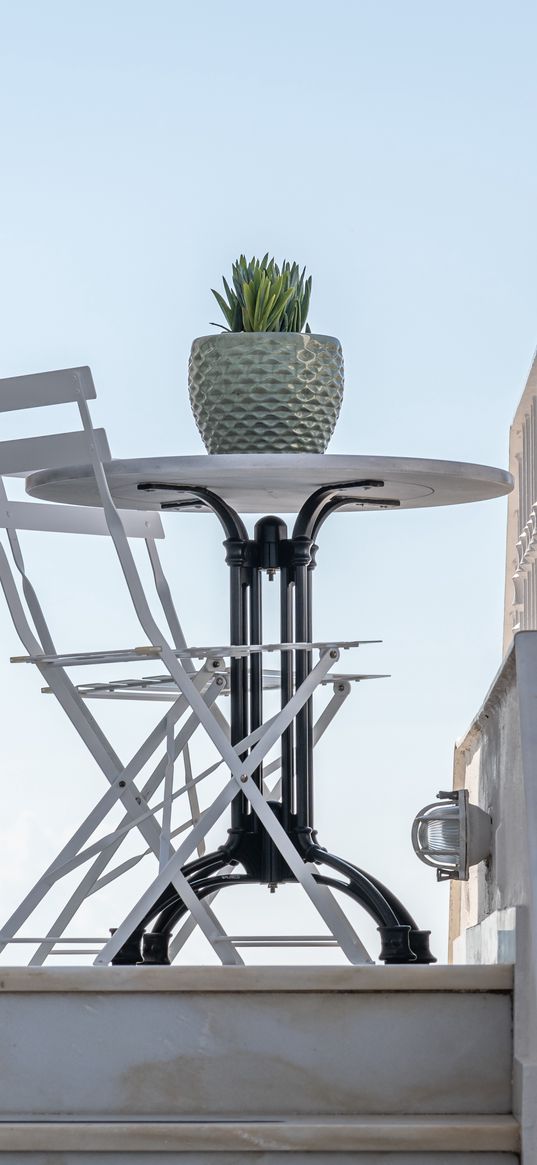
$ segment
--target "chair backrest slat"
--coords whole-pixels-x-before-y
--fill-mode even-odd
[[[12,440],[0,442],[0,474],[7,476],[20,474],[25,475],[33,471],[88,464],[90,459],[87,435],[81,430],[73,432],[69,432],[37,437]],[[101,460],[105,462],[111,460],[111,454],[104,429],[95,429],[95,438]]]
[[[0,529],[27,530],[109,536],[109,530],[102,510],[90,507],[49,503],[0,500]],[[130,510],[119,512],[127,537],[150,539],[164,538],[164,533],[159,512]]]
[[[42,373],[0,379],[0,412],[12,411],[63,403],[75,402],[80,399],[81,391],[86,399],[95,398],[96,394],[89,368],[85,366],[77,368],[55,370]]]

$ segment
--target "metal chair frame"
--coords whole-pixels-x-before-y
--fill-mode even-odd
[[[4,548],[0,545],[0,580],[17,633],[27,653],[21,660],[35,665],[109,783],[105,793],[0,931],[0,950],[13,941],[38,943],[29,965],[40,965],[67,940],[63,934],[85,898],[127,871],[148,852],[159,862],[159,872],[114,932],[96,952],[96,963],[168,962],[176,957],[197,924],[223,964],[242,964],[239,945],[337,944],[352,963],[372,961],[334,895],[335,889],[351,896],[376,918],[382,938],[381,958],[388,962],[431,962],[428,939],[394,895],[369,875],[320,848],[313,827],[313,748],[350,692],[350,682],[373,677],[332,673],[341,651],[357,643],[312,643],[311,586],[316,534],[330,513],[351,501],[374,505],[374,499],[347,497],[345,490],[358,484],[366,490],[377,483],[346,483],[316,492],[299,514],[291,540],[279,519],[264,518],[251,541],[239,517],[215,494],[177,482],[168,508],[181,508],[181,494],[193,493],[218,516],[224,528],[230,575],[230,646],[188,649],[154,540],[163,535],[158,515],[149,511],[120,513],[112,498],[105,473],[110,454],[103,431],[93,429],[88,401],[96,396],[90,369],[83,367],[0,381],[0,411],[71,402],[78,408],[82,432],[0,443],[0,471],[10,474],[58,465],[92,463],[102,510],[9,501],[2,485],[0,499],[0,525],[5,527],[27,614]],[[26,572],[16,528],[110,535],[134,610],[148,644],[124,651],[60,654],[56,649],[37,596]],[[324,936],[228,936],[211,908],[216,893],[231,884],[299,882],[328,929]],[[89,698],[168,700],[172,705],[125,766],[88,708]],[[19,933],[56,881],[91,859],[91,865],[46,935],[37,941]],[[163,676],[75,686],[68,675],[68,667],[140,660],[159,659]],[[261,645],[261,571],[281,572],[281,643]],[[144,538],[168,631],[154,618],[128,541],[131,536]],[[194,778],[188,742],[200,726],[217,750],[219,761]],[[197,785],[223,764],[229,775],[210,805],[200,813]],[[232,820],[227,844],[214,854],[204,853],[205,837],[230,806]],[[105,873],[125,837],[136,828],[148,848]],[[262,716],[263,689],[279,682],[282,689],[281,711],[264,723]],[[320,684],[333,683],[334,695],[314,726],[311,697]],[[118,801],[126,812],[118,827],[96,841],[89,840]],[[172,803],[183,794],[189,799],[190,819],[172,831]],[[280,675],[263,671],[262,654],[269,649],[280,652]],[[140,772],[162,745],[165,750],[142,789],[135,782]],[[185,784],[174,789],[174,765],[180,755],[184,756]],[[230,691],[231,725],[217,705],[217,696]],[[281,738],[282,758],[264,767],[265,756]],[[346,880],[320,874],[323,862]],[[281,768],[281,776],[270,790],[266,779]],[[162,784],[163,798],[156,806],[148,804]],[[174,837],[182,831],[187,835],[174,847]]]

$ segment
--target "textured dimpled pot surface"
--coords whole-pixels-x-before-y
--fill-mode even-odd
[[[189,363],[189,393],[193,414],[208,454],[245,453],[324,452],[335,427],[342,403],[344,382],[342,349],[338,340],[333,337],[305,333],[225,333],[193,340]]]

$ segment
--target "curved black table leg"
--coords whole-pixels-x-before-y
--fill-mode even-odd
[[[321,884],[333,886],[357,901],[376,922],[382,941],[380,957],[386,963],[413,963],[418,961],[418,956],[410,943],[412,928],[410,923],[401,921],[391,905],[379,889],[367,875],[337,858],[325,864],[332,865],[350,879],[346,884],[319,874],[313,875]],[[174,928],[187,911],[187,907],[177,892],[165,901],[155,905],[149,918],[143,921],[145,927],[154,919],[152,931],[144,933],[142,940],[142,963],[169,964],[168,945]],[[261,884],[258,876],[248,874],[222,875],[206,874],[189,879],[191,886],[200,898],[230,885]],[[325,852],[318,847],[313,847],[319,854],[310,854],[308,860],[325,860]],[[430,957],[421,961],[435,961]],[[285,877],[284,882],[295,881]]]
[[[366,908],[364,900],[364,881],[375,889],[392,911],[394,922],[382,923],[378,927],[382,940],[382,951],[380,957],[384,962],[416,962],[428,964],[438,961],[430,952],[429,945],[430,931],[419,930],[413,917],[392,892],[373,876],[350,863],[330,853],[314,842],[308,849],[307,858],[320,864],[324,864],[349,878],[348,894]],[[404,954],[405,940],[402,935],[403,930],[406,935],[406,941],[411,953],[411,958],[400,958],[398,954]]]
[[[112,965],[137,965],[141,959],[141,946],[144,933],[154,917],[173,903],[182,901],[174,885],[170,884],[162,893],[129,937],[112,960]],[[206,855],[187,864],[182,869],[183,875],[193,881],[197,875],[207,875],[218,870],[229,863],[229,858],[223,849]]]
[[[385,919],[390,918],[391,910],[384,899],[384,905],[379,902],[380,892],[366,875],[354,869],[354,881],[343,882],[322,874],[313,874],[318,883],[339,891],[358,902],[377,923],[382,942],[381,959],[388,964],[399,964],[437,961],[432,957],[420,960],[410,945],[412,930],[409,924],[400,923],[385,925]],[[152,931],[145,933],[142,940],[142,954],[137,961],[146,964],[169,965],[168,947],[175,927],[189,911],[181,898],[176,894],[155,917],[156,909],[151,914],[155,920]],[[245,874],[228,874],[193,878],[190,884],[200,899],[229,886],[260,884],[256,876]],[[345,873],[348,877],[348,864],[342,861],[341,865],[346,867]]]
[[[189,911],[183,900],[176,895],[175,900],[167,905],[155,920],[154,929],[143,934],[141,956],[137,961],[146,964],[170,965],[168,950],[174,927]],[[233,875],[229,874],[191,880],[190,884],[200,900],[228,885],[251,884],[258,880],[254,877],[246,874],[242,875]]]

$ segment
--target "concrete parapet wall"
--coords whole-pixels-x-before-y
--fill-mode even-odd
[[[519,1142],[518,1124],[512,1115],[511,967],[362,966],[352,967],[3,968],[0,974],[0,1160],[12,1165],[157,1165],[312,1165],[417,1165],[514,1165]]]
[[[303,1153],[286,1152],[284,1157],[280,1153],[257,1152],[243,1153],[238,1158],[236,1153],[166,1153],[162,1160],[162,1165],[518,1165],[520,1158],[516,1154],[491,1152],[435,1153],[420,1152],[418,1159],[415,1152],[376,1152],[326,1153],[311,1152]],[[135,1152],[117,1153],[53,1153],[17,1153],[12,1159],[13,1165],[155,1165],[155,1155]]]
[[[511,1005],[509,968],[493,969],[484,978],[479,969],[354,967],[333,969],[272,968],[186,969],[179,968],[3,971],[0,981],[0,1041],[2,1062],[10,1065],[0,1089],[0,1120],[168,1120],[225,1117],[235,1119],[316,1115],[486,1113],[511,1113]]]
[[[445,1153],[419,1153],[419,1159],[414,1152],[360,1152],[359,1158],[356,1153],[320,1153],[314,1152],[300,1153],[286,1152],[284,1158],[278,1153],[264,1152],[244,1153],[238,1158],[236,1153],[166,1153],[161,1165],[519,1165],[519,1158],[516,1154],[491,1152]],[[17,1153],[12,1165],[155,1165],[155,1155],[135,1152],[117,1153],[53,1153]]]

